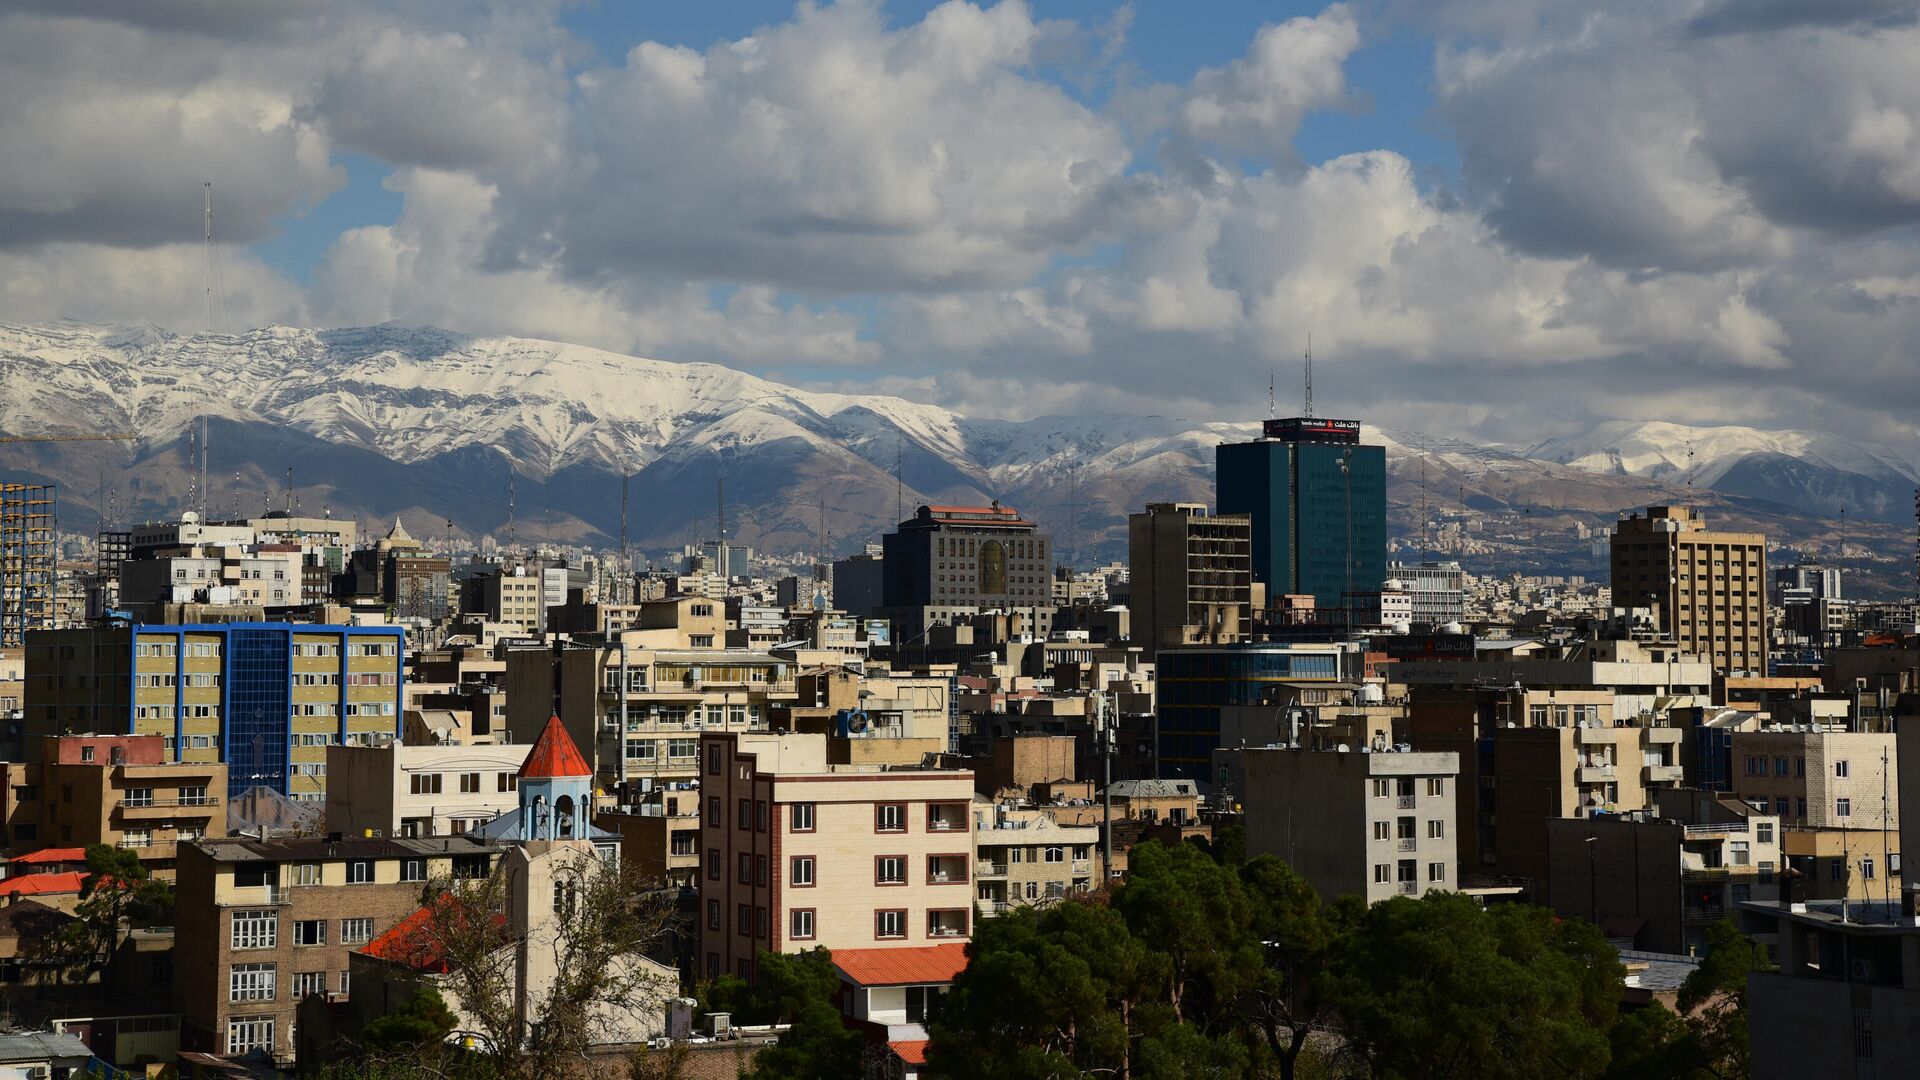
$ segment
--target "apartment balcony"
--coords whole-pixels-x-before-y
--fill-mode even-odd
[[[1397,840],[1397,851],[1410,852],[1417,850],[1417,838],[1411,837],[1404,837]]]
[[[976,862],[974,866],[974,879],[981,880],[999,878],[1006,878],[1008,869],[1006,864],[985,862]]]
[[[1650,784],[1657,783],[1677,783],[1683,781],[1683,768],[1677,765],[1659,765],[1649,764],[1644,767],[1645,782]]]
[[[1667,726],[1669,727],[1652,727],[1639,729],[1648,744],[1677,745],[1682,741],[1684,734],[1684,728]]]
[[[1072,861],[1072,872],[1077,875],[1082,875],[1091,874],[1091,860],[1083,859],[1077,859]]]
[[[1683,881],[1720,881],[1728,879],[1732,874],[1734,868],[1724,865],[1719,866],[1683,867],[1681,875]]]
[[[1582,783],[1591,783],[1612,781],[1617,778],[1617,771],[1615,765],[1608,764],[1604,765],[1580,765],[1577,771],[1577,780]]]
[[[1703,906],[1689,905],[1683,909],[1683,924],[1700,924],[1717,922],[1726,917],[1726,907],[1720,903]]]
[[[1410,880],[1398,881],[1396,890],[1398,894],[1412,896],[1418,894],[1418,882]]]
[[[1417,797],[1413,795],[1398,795],[1396,802],[1397,808],[1404,809],[1412,809],[1416,807],[1417,803]]]
[[[123,779],[163,779],[176,781],[186,777],[212,776],[220,767],[218,762],[203,762],[184,761],[159,764],[129,764],[113,766]]]
[[[932,884],[942,884],[964,882],[970,879],[967,866],[968,860],[966,856],[929,856],[927,868],[927,883]]]
[[[992,917],[1006,914],[1012,910],[1012,905],[1006,901],[981,899],[975,901],[975,909],[980,917]]]
[[[1599,745],[1620,743],[1626,737],[1634,733],[1634,729],[1606,726],[1580,726],[1575,729],[1575,742],[1581,745]]]
[[[165,811],[161,816],[178,816],[181,809],[203,811],[209,814],[219,809],[222,801],[217,797],[207,797],[180,799],[117,800],[113,806],[116,810],[137,816],[145,816],[144,811]]]

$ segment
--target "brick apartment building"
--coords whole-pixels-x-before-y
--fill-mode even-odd
[[[175,1004],[181,1014],[181,1049],[235,1055],[261,1048],[283,1065],[294,1057],[294,1018],[300,1000],[309,994],[350,995],[348,955],[418,909],[425,882],[438,879],[486,876],[503,849],[460,837],[433,839],[354,839],[218,840],[180,846],[176,890]]]

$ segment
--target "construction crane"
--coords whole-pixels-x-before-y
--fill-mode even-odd
[[[138,434],[130,432],[114,432],[110,433],[80,433],[33,435],[0,435],[0,444],[91,441],[134,441],[138,439]]]

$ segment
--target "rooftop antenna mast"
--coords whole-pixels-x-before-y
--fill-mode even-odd
[[[1305,354],[1304,380],[1305,384],[1305,417],[1310,420],[1313,416],[1312,358],[1311,351],[1311,332],[1307,336],[1307,346]]]
[[[293,466],[289,464],[286,471],[285,512],[290,520],[293,515],[295,501],[294,490],[294,471]]]
[[[199,506],[202,523],[206,521],[206,504],[208,495],[207,472],[209,453],[208,445],[210,440],[210,418],[203,413],[201,417],[201,435],[199,443]]]
[[[214,261],[214,237],[213,212],[211,192],[211,180],[203,181],[204,197],[204,239],[206,259],[206,278],[204,286],[205,315],[203,325],[203,332],[210,335],[213,331]]]
[[[716,568],[724,579],[730,580],[728,551],[724,502],[724,473],[716,476],[716,506],[718,535],[716,557]]]
[[[904,435],[897,440],[896,451],[896,522],[904,520]]]
[[[517,525],[515,515],[515,471],[510,463],[509,468],[507,495],[507,515],[508,547],[510,551],[517,550]]]
[[[197,465],[199,458],[199,433],[198,416],[190,423],[187,450],[187,463],[189,478],[189,488],[185,505],[185,510],[192,511],[198,504],[198,481],[199,471]]]
[[[1428,506],[1428,495],[1427,458],[1423,455],[1421,459],[1421,523],[1423,547],[1422,555],[1423,561],[1431,560],[1431,518]]]
[[[630,474],[623,471],[621,493],[620,526],[619,542],[623,573],[631,569],[628,539],[628,517]]]

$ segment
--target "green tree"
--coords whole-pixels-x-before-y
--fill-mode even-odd
[[[376,1053],[438,1049],[458,1025],[458,1020],[436,988],[429,986],[416,991],[397,1010],[374,1019],[362,1031],[362,1042],[369,1052]]]
[[[1609,1033],[1611,1058],[1603,1080],[1644,1080],[1649,1077],[1664,1080],[1694,1080],[1701,1075],[1698,1065],[1698,1047],[1687,1024],[1671,1010],[1658,1002],[1621,1013]]]
[[[1469,896],[1431,892],[1420,899],[1394,898],[1371,907],[1335,949],[1330,963],[1331,993],[1345,1030],[1349,1052],[1366,1063],[1374,1076],[1410,1079],[1468,1076],[1504,1080],[1542,1076],[1593,1077],[1604,1072],[1610,1055],[1606,1033],[1614,1018],[1622,975],[1617,955],[1590,923],[1558,920],[1548,909],[1513,904],[1484,909]]]
[[[171,921],[174,899],[172,885],[151,876],[135,852],[104,844],[93,844],[85,850],[86,872],[81,884],[80,898],[74,913],[77,920],[63,929],[58,949],[72,959],[105,968],[109,991],[113,988],[114,974],[111,961],[126,934],[139,927],[156,925]]]
[[[1747,1009],[1747,986],[1749,975],[1769,969],[1764,948],[1740,932],[1729,919],[1708,927],[1703,960],[1683,983],[1676,1002],[1697,1045],[1699,1068],[1717,1080],[1745,1080],[1751,1072],[1750,1042]]]
[[[1263,965],[1261,943],[1251,932],[1254,909],[1238,874],[1193,845],[1166,846],[1147,842],[1130,852],[1128,881],[1113,897],[1113,906],[1123,914],[1134,937],[1154,944],[1166,954],[1171,966],[1167,1000],[1175,1019],[1208,1026],[1229,1016],[1233,1006],[1259,978]]]
[[[1241,867],[1240,873],[1251,908],[1250,930],[1261,945],[1263,964],[1244,994],[1244,1014],[1260,1034],[1278,1065],[1282,1080],[1295,1080],[1301,1057],[1313,1032],[1332,1024],[1335,1013],[1327,967],[1342,930],[1360,916],[1349,904],[1325,909],[1311,884],[1274,856],[1261,856]]]
[[[932,1017],[929,1071],[956,1080],[1046,1080],[1100,1070],[1122,1078],[1132,1075],[1137,1043],[1146,1035],[1162,1032],[1176,1023],[1166,1001],[1170,966],[1166,957],[1141,944],[1116,908],[1069,901],[1041,910],[1022,906],[1004,916],[980,922],[969,948],[969,963]]]

